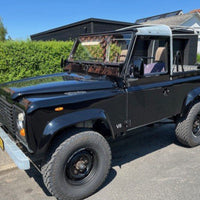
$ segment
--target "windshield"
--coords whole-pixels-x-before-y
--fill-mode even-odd
[[[93,36],[95,35],[89,36],[83,36],[79,37],[78,42],[76,45],[74,50],[69,59],[69,61],[86,61],[91,62],[112,63],[122,63],[125,61],[130,43],[132,34],[130,33],[119,33],[115,34],[99,35]]]

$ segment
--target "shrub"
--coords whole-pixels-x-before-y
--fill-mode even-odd
[[[60,66],[60,62],[62,57],[67,58],[71,50],[73,43],[72,41],[65,42],[61,41],[49,41],[45,42],[41,41],[7,41],[5,42],[0,42],[0,83],[17,80],[24,78],[36,76],[41,75],[50,74],[63,71]]]
[[[197,54],[197,62],[200,63],[200,54]]]

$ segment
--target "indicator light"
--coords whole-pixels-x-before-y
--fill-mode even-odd
[[[62,107],[58,107],[54,109],[56,110],[54,111],[58,112],[64,110],[64,108]]]
[[[20,134],[21,136],[25,137],[26,133],[25,134],[25,129],[24,128],[20,130]]]

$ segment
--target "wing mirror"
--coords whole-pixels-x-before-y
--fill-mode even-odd
[[[142,58],[138,58],[134,60],[133,67],[133,73],[135,78],[140,78],[144,76],[144,63]]]

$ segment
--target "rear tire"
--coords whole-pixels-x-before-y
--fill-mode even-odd
[[[176,128],[175,133],[176,131],[176,136],[179,142],[180,142],[184,145],[191,147],[192,147],[196,146],[200,144],[200,102],[194,102],[191,106],[189,112],[182,117],[178,119]]]
[[[92,131],[75,130],[67,135],[74,135],[61,142],[57,142],[48,157],[45,164],[42,166],[42,170],[43,178],[45,184],[50,193],[60,200],[76,200],[83,199],[89,196],[95,192],[102,184],[108,175],[111,164],[111,151],[109,145],[103,136],[96,132]]]

